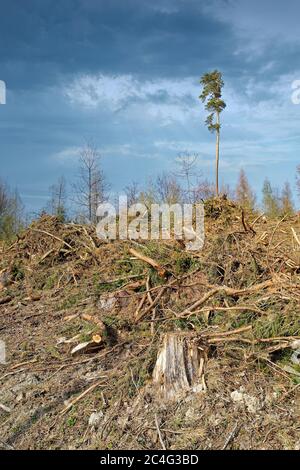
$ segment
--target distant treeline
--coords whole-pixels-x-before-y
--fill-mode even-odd
[[[101,203],[107,201],[114,202],[106,176],[102,170],[100,154],[94,144],[86,144],[79,156],[78,176],[75,182],[68,186],[63,176],[49,188],[49,203],[36,214],[36,218],[45,213],[57,216],[62,221],[72,220],[79,223],[95,223],[97,207]],[[153,203],[165,203],[169,204],[182,203],[195,203],[215,197],[215,184],[205,179],[198,169],[198,155],[184,152],[177,156],[175,170],[163,173],[153,178],[143,188],[140,183],[133,181],[122,192],[127,195],[128,205],[141,202],[148,207]],[[225,195],[247,211],[263,211],[266,216],[273,218],[293,215],[295,211],[295,203],[289,182],[285,182],[282,188],[274,188],[268,179],[265,179],[262,190],[262,204],[258,204],[256,195],[249,182],[245,171],[241,169],[235,189],[225,185],[220,187],[219,196]],[[24,207],[17,191],[12,191],[5,182],[0,181],[0,239],[11,240],[27,224],[24,215]],[[297,194],[300,200],[300,164],[295,174]]]

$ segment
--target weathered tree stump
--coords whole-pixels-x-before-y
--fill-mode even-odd
[[[165,400],[175,400],[186,394],[189,391],[200,392],[206,389],[203,372],[207,354],[206,355],[207,348],[203,345],[201,345],[199,339],[194,334],[190,334],[186,333],[169,333],[164,336],[161,348],[158,354],[156,364],[153,373],[153,383],[159,387],[159,393]]]

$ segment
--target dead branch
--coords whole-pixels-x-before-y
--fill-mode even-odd
[[[151,258],[144,255],[132,248],[130,248],[129,251],[133,256],[146,263],[152,266],[158,273],[160,277],[165,278],[167,275],[167,271],[161,265]]]
[[[155,414],[155,423],[159,439],[163,450],[167,450],[162,437],[162,433],[161,433],[159,425],[158,418],[157,414]]]
[[[245,213],[243,209],[242,212],[242,224],[244,229],[246,233],[250,231],[254,234],[252,235],[256,235],[256,233],[252,226],[248,223],[248,225],[245,220]]]
[[[252,325],[249,326],[245,327],[244,327],[226,332],[215,333],[204,335],[202,336],[207,336],[207,337],[211,336],[216,337],[227,337],[232,335],[239,334],[245,332],[251,331],[252,329]]]
[[[300,241],[298,237],[294,228],[292,227],[291,229],[293,236],[299,247],[300,247]]]
[[[239,306],[225,307],[221,307],[209,306],[205,307],[198,312],[195,312],[195,314],[210,311],[247,311],[257,313],[261,315],[266,315],[266,312],[256,307],[249,305],[250,306],[244,305],[246,306]]]
[[[179,317],[184,317],[189,315],[195,310],[200,307],[209,299],[215,295],[219,293],[233,297],[237,296],[241,296],[249,294],[265,289],[274,285],[274,280],[269,280],[264,282],[245,289],[235,289],[224,286],[216,287],[206,294],[199,300],[192,305],[187,309],[180,314],[179,313]]]
[[[150,306],[153,302],[152,296],[151,295],[150,280],[150,276],[148,276],[146,283],[146,288],[148,300],[150,304]],[[156,307],[154,307],[152,312],[152,316],[151,320],[152,320],[151,327],[151,331],[152,337],[154,334],[154,323],[156,315]]]
[[[59,241],[65,245],[70,249],[73,250],[72,246],[67,243],[67,242],[60,238],[44,230],[40,229],[36,229],[29,227],[30,230],[35,232],[42,233],[49,236],[58,241]]]
[[[166,292],[167,288],[168,287],[162,287],[158,295],[146,309],[145,311],[140,313],[138,317],[135,319],[138,321],[145,317],[148,313],[152,311],[152,309],[156,306],[163,295]]]
[[[144,293],[142,298],[137,308],[135,313],[135,317],[137,321],[141,319],[143,315],[143,313],[141,316],[141,311],[147,298],[147,293]]]
[[[237,421],[232,431],[230,433],[226,439],[222,448],[222,450],[226,450],[228,446],[235,438],[238,434],[242,426],[243,425],[239,425]]]
[[[102,385],[103,387],[103,381],[101,380],[92,385],[87,389],[70,402],[64,409],[60,411],[60,415],[64,415],[66,413],[77,403],[89,393],[98,387]]]
[[[99,329],[102,334],[106,331],[106,328],[104,323],[99,319],[95,316],[90,315],[86,313],[84,313],[81,315],[84,320],[94,323]]]

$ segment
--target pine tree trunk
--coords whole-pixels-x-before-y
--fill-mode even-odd
[[[220,139],[220,128],[218,127],[217,131],[216,142],[216,195],[218,198],[219,194],[219,157]],[[218,112],[217,114],[217,125],[219,126],[220,124],[220,117]]]

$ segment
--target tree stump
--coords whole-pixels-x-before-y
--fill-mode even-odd
[[[207,349],[194,334],[183,333],[169,333],[164,336],[153,373],[153,383],[159,387],[159,392],[162,397],[167,400],[176,400],[190,391],[196,392],[205,391],[206,389],[204,378],[204,366],[207,355]]]

